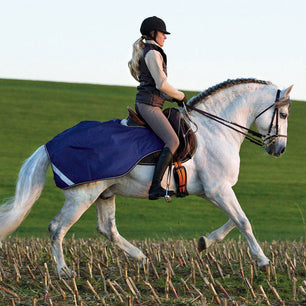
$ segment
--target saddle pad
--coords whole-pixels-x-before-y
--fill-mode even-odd
[[[146,156],[162,149],[164,145],[162,141],[150,130],[139,127],[128,127],[120,124],[121,120],[114,119],[106,122],[92,121],[83,121],[71,128],[57,135],[45,145],[51,164],[53,170],[55,182],[58,188],[65,189],[75,185],[99,180],[119,177],[129,172],[140,160]]]

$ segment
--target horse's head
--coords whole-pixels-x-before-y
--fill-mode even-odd
[[[285,152],[287,141],[287,134],[288,118],[290,110],[291,102],[289,96],[289,94],[293,86],[293,85],[288,88],[282,91],[278,90],[275,101],[272,105],[270,105],[259,113],[256,118],[255,123],[257,128],[262,135],[264,135],[264,144],[266,152],[274,157],[278,157]]]

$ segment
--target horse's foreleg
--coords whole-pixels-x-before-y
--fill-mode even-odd
[[[230,186],[223,186],[212,193],[206,193],[206,195],[210,200],[214,204],[225,212],[228,216],[235,224],[241,233],[243,234],[247,241],[250,249],[250,251],[254,258],[259,261],[258,265],[260,266],[269,265],[269,260],[264,254],[261,248],[255,238],[253,234],[252,228],[250,223],[248,219],[242,209],[236,197],[234,192]]]
[[[221,227],[211,233],[210,234],[208,237],[203,236],[199,239],[198,244],[198,251],[200,252],[206,249],[213,244],[218,241],[222,241],[231,230],[235,227],[235,224],[230,218],[227,223],[226,223]]]
[[[97,228],[98,232],[102,234],[115,244],[115,245],[123,250],[131,256],[140,261],[147,258],[138,248],[134,246],[124,238],[120,235],[117,229],[115,219],[115,196],[111,196],[110,198],[105,199],[99,198],[96,200],[97,220]]]

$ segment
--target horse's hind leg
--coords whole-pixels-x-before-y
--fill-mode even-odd
[[[210,234],[208,237],[203,236],[199,239],[198,244],[198,251],[200,252],[206,249],[213,244],[218,241],[222,241],[231,230],[235,227],[235,224],[230,218],[224,225],[211,233]]]
[[[120,235],[117,229],[115,219],[115,196],[112,195],[111,197],[104,199],[100,197],[96,200],[97,220],[97,228],[98,232],[102,234],[115,244],[117,246],[133,257],[139,261],[147,258],[138,248],[134,246],[124,238]]]
[[[72,276],[71,273],[66,265],[63,253],[62,243],[65,235],[71,227],[91,205],[95,199],[91,200],[87,199],[80,200],[74,193],[70,194],[67,191],[66,196],[66,200],[61,210],[55,218],[51,221],[49,225],[49,229],[51,241],[51,247],[52,253],[55,258],[57,262],[58,270],[62,275],[68,274],[68,276]]]

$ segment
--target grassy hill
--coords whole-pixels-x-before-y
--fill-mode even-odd
[[[0,79],[0,200],[13,196],[17,175],[23,160],[30,156],[36,149],[59,133],[83,120],[95,120],[104,121],[114,118],[125,118],[127,105],[134,105],[135,88],[112,86]],[[298,240],[306,235],[305,214],[305,188],[306,184],[305,169],[305,129],[306,103],[294,100],[289,120],[287,153],[278,160],[269,156],[262,149],[247,142],[243,144],[241,151],[241,168],[239,181],[235,189],[238,198],[253,226],[254,232],[259,240],[274,240],[283,239]],[[184,199],[175,199],[168,205],[163,200],[157,201],[139,200],[117,197],[117,226],[122,235],[129,239],[142,239],[146,237],[172,237],[193,238],[210,232],[225,223],[228,218],[209,203],[196,197],[188,197]],[[35,236],[44,237],[48,235],[48,224],[58,212],[62,206],[64,198],[61,190],[55,187],[50,169],[47,183],[42,195],[27,218],[14,234],[20,236]],[[96,236],[96,213],[93,205],[72,228],[68,234],[78,237]],[[239,232],[235,229],[230,237],[238,238]],[[195,92],[187,92],[187,98],[193,96]]]

